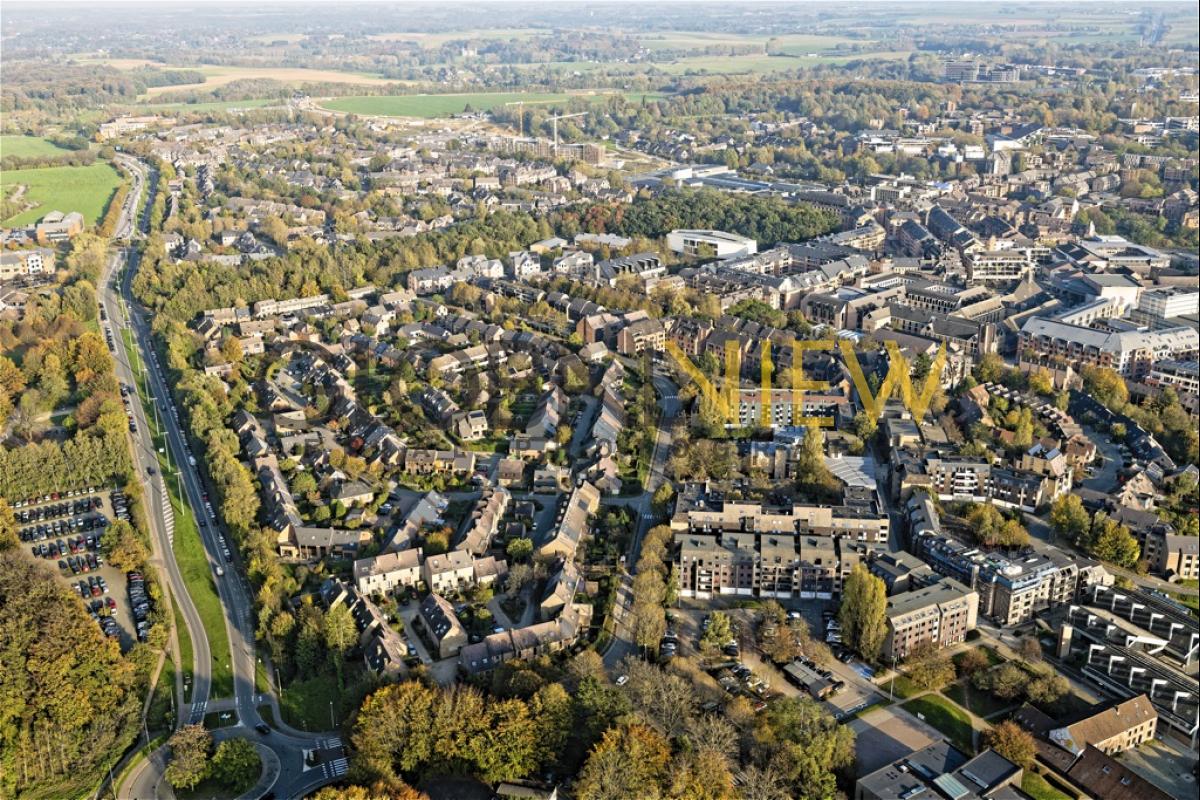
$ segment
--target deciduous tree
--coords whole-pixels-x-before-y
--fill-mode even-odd
[[[882,580],[870,573],[865,566],[860,564],[855,566],[844,584],[842,604],[839,610],[839,617],[844,641],[868,661],[873,661],[878,657],[886,637],[886,588]]]
[[[575,796],[580,800],[627,800],[635,797],[644,800],[656,800],[663,796],[663,787],[671,754],[670,745],[666,738],[648,726],[637,723],[624,723],[606,732],[589,756],[580,775]]]
[[[1012,721],[1007,720],[1000,723],[985,733],[984,740],[987,745],[1001,755],[1018,766],[1026,769],[1032,767],[1036,754],[1036,744],[1031,734]]]
[[[243,791],[257,779],[261,768],[260,758],[253,744],[244,738],[235,738],[220,742],[212,758],[212,774],[228,788]]]
[[[212,735],[200,724],[193,724],[180,729],[173,734],[168,742],[171,758],[164,775],[172,786],[188,789],[192,788],[209,776],[212,765],[208,758],[212,743]]]

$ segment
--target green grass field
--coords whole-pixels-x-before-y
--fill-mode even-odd
[[[960,706],[986,719],[1008,708],[1018,704],[1011,701],[1006,701],[996,697],[990,692],[977,689],[970,685],[969,681],[963,680],[954,683],[942,690],[943,694]]]
[[[357,708],[357,703],[338,687],[336,676],[331,673],[325,673],[304,681],[294,681],[285,687],[280,698],[280,710],[284,722],[299,729],[314,732],[332,730],[331,721],[335,725]],[[351,670],[347,668],[347,684],[349,684]],[[330,703],[332,703],[332,720]]]
[[[195,518],[189,505],[180,500],[182,492],[177,475],[170,470],[164,454],[159,453],[160,472],[170,495],[174,519],[173,549],[177,564],[193,603],[204,627],[211,655],[211,678],[210,697],[230,696],[233,692],[233,681],[230,645],[224,617],[224,612]],[[123,328],[121,334],[135,374],[139,396],[143,402],[156,449],[167,447],[162,430],[154,425],[154,412],[150,405],[148,388],[138,367],[138,355],[128,328]],[[181,652],[181,663],[191,664],[191,655],[185,662]]]
[[[193,676],[193,663],[194,653],[190,633],[184,622],[176,601],[172,598],[175,623],[179,645],[179,655],[180,671],[183,681],[185,702],[190,702]]]
[[[603,102],[611,95],[603,93],[584,95],[575,95],[564,93],[515,93],[496,93],[421,95],[356,96],[338,98],[322,102],[323,107],[331,110],[364,115],[434,118],[463,112],[468,105],[477,110],[488,110],[512,103],[522,102],[529,105],[541,105],[566,102],[577,97],[593,102]],[[661,98],[664,94],[653,92],[624,93],[627,98],[637,103],[644,96],[651,100]]]
[[[2,135],[0,139],[0,158],[11,156],[23,158],[45,156],[57,156],[71,151],[60,147],[43,138],[31,136],[17,135]]]
[[[914,683],[911,679],[904,675],[898,674],[893,680],[889,679],[886,685],[892,692],[896,698],[902,699],[906,699],[914,697],[929,690]]]
[[[7,225],[26,225],[36,222],[48,212],[58,210],[65,213],[75,211],[82,213],[88,224],[94,224],[102,215],[109,200],[121,182],[120,175],[107,163],[98,163],[88,166],[17,170],[0,172],[0,190],[7,198],[20,184],[27,187],[23,199],[36,204],[24,211],[0,222]]]
[[[946,735],[954,746],[968,755],[974,753],[973,736],[973,727],[969,715],[947,699],[933,694],[929,694],[905,702],[901,707],[915,715],[920,715],[927,723]]]
[[[258,108],[271,105],[282,105],[284,101],[265,98],[255,99],[190,103],[155,103],[139,104],[131,107],[140,113],[150,111],[200,112],[211,111],[227,111],[231,109],[237,109]]]
[[[666,72],[672,74],[683,74],[691,72],[705,72],[713,74],[763,74],[823,64],[842,64],[859,60],[897,60],[909,57],[909,51],[883,51],[877,52],[843,55],[820,55],[815,57],[799,56],[801,57],[756,55],[725,57],[691,57],[664,64],[653,65]]]
[[[1046,779],[1030,770],[1026,770],[1022,778],[1021,789],[1036,800],[1073,800],[1072,797],[1060,791],[1048,783]]]

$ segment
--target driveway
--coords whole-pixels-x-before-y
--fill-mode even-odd
[[[568,454],[573,459],[579,458],[583,450],[584,445],[588,441],[597,411],[599,407],[599,401],[596,397],[589,395],[584,395],[578,398],[584,405],[573,422],[573,434],[569,446]]]
[[[1108,492],[1116,488],[1118,475],[1124,463],[1118,447],[1107,434],[1101,433],[1089,427],[1084,427],[1083,431],[1090,441],[1096,443],[1099,452],[1103,459],[1103,464],[1096,470],[1094,475],[1083,480],[1083,487],[1097,491]]]
[[[1175,798],[1195,798],[1197,794],[1197,785],[1194,773],[1197,761],[1197,754],[1169,740],[1153,739],[1143,745],[1120,754],[1115,758]]]

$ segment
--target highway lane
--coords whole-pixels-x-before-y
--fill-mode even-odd
[[[128,406],[138,431],[131,433],[134,464],[144,489],[144,504],[155,542],[155,554],[180,612],[191,640],[193,653],[191,703],[202,704],[208,700],[211,651],[200,617],[188,593],[173,552],[173,522],[167,490],[157,466],[158,458],[151,436],[151,427],[143,406],[132,394]],[[125,257],[119,254],[109,261],[98,292],[101,304],[108,318],[106,324],[117,341],[126,325],[123,312],[113,289],[113,276]],[[119,380],[136,391],[134,372],[122,342],[115,350],[116,373]],[[154,468],[154,474],[149,474],[149,468]]]
[[[272,705],[278,717],[278,706],[273,694],[259,695],[255,689],[256,658],[254,633],[253,592],[236,563],[224,560],[217,520],[208,513],[203,481],[197,469],[189,463],[190,449],[176,413],[164,371],[153,348],[149,314],[132,296],[131,284],[139,264],[140,254],[131,248],[124,253],[126,265],[121,275],[120,292],[131,333],[141,353],[152,398],[164,430],[172,468],[178,475],[184,501],[194,510],[204,550],[224,612],[225,634],[229,637],[234,690],[232,701],[210,699],[211,657],[202,623],[192,607],[199,638],[206,643],[203,661],[197,651],[195,679],[198,688],[203,680],[204,695],[193,693],[193,702],[182,722],[201,722],[209,705],[237,712],[238,725],[222,729],[217,738],[245,735],[257,725],[274,721],[264,720],[257,710],[260,704]],[[274,752],[280,765],[273,790],[280,797],[298,796],[340,778],[347,771],[342,744],[336,733],[306,733],[281,725],[258,741]],[[126,790],[135,792],[158,784],[158,776],[164,766],[159,762],[148,762],[126,784]],[[191,607],[190,598],[176,566],[172,582]],[[112,283],[105,281],[105,294],[115,301]],[[140,220],[143,231],[148,225],[148,213]],[[150,430],[143,419],[138,432]],[[155,455],[152,449],[143,454],[153,459]],[[125,364],[130,383],[133,374]],[[152,476],[161,487],[161,476]],[[227,539],[232,554],[237,550]],[[216,574],[219,566],[224,574]]]

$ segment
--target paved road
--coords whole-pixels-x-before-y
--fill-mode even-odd
[[[209,699],[211,650],[201,619],[187,590],[173,553],[174,521],[167,490],[157,466],[159,461],[151,437],[151,427],[142,403],[132,394],[128,406],[137,430],[131,434],[134,465],[142,480],[145,507],[154,543],[152,562],[159,574],[160,581],[174,598],[192,643],[193,663],[189,665],[193,680],[191,703],[202,707]],[[103,324],[112,334],[114,342],[119,342],[128,322],[118,291],[119,276],[127,255],[121,250],[109,260],[98,287],[98,299],[107,319]],[[147,180],[145,168],[136,161],[126,165],[134,176],[134,187],[116,228],[129,236],[133,228],[137,197]],[[133,366],[122,342],[115,347],[114,357],[116,374],[121,383],[136,388]],[[157,796],[157,780],[152,784],[140,783],[134,796]],[[161,775],[163,753],[155,753],[152,759]],[[182,694],[177,692],[175,708],[186,709]],[[187,717],[180,713],[181,722]],[[147,472],[153,466],[154,474]]]
[[[1095,443],[1104,460],[1102,466],[1091,476],[1082,481],[1083,487],[1098,491],[1109,492],[1115,490],[1118,485],[1118,475],[1124,464],[1118,445],[1107,435],[1085,426],[1083,430],[1089,440]]]
[[[642,540],[654,520],[651,504],[653,493],[665,480],[665,466],[670,454],[675,420],[681,407],[677,394],[677,388],[667,376],[655,374],[652,381],[659,396],[660,417],[645,491],[640,495],[627,501],[626,505],[635,511],[636,518],[634,532],[626,557],[627,570],[622,574],[613,611],[615,627],[612,643],[604,655],[604,663],[610,671],[615,670],[625,656],[636,652],[630,617],[633,598],[632,584]]]
[[[135,467],[142,478],[146,510],[155,543],[155,562],[160,565],[171,593],[178,605],[192,643],[194,661],[192,667],[194,682],[191,695],[193,703],[203,704],[208,699],[210,648],[202,622],[189,595],[175,559],[172,546],[174,523],[166,487],[157,468],[158,458],[151,436],[151,426],[142,404],[132,395],[128,406],[137,428],[136,433],[131,434]],[[124,260],[124,254],[117,254],[109,263],[100,283],[99,299],[108,319],[105,324],[111,330],[115,342],[120,339],[127,324],[116,286],[116,276]],[[131,387],[136,387],[133,368],[123,345],[119,343],[114,354],[118,380]],[[154,475],[147,473],[150,468],[154,469]]]
[[[144,364],[152,404],[165,430],[170,463],[179,478],[185,501],[193,509],[200,524],[200,535],[224,612],[225,633],[229,638],[234,689],[232,699],[211,699],[211,653],[205,633],[171,553],[169,531],[160,537],[172,585],[183,611],[195,648],[194,687],[191,706],[181,707],[180,724],[201,722],[208,709],[230,710],[238,715],[238,725],[217,731],[216,738],[251,735],[255,725],[274,722],[260,717],[258,706],[272,706],[275,719],[281,719],[275,694],[257,695],[255,684],[256,665],[252,589],[235,563],[225,563],[216,522],[206,511],[204,484],[199,473],[188,461],[190,450],[175,411],[165,375],[152,346],[149,313],[138,305],[132,295],[131,283],[139,264],[139,251],[129,247],[118,258],[125,263],[119,287],[121,307],[111,277],[103,283],[107,312],[113,321],[126,319]],[[347,770],[341,741],[335,733],[309,734],[280,724],[260,741],[274,753],[279,765],[274,786],[263,788],[281,797],[297,797],[341,777]],[[157,796],[163,762],[160,756],[143,762],[122,788],[123,797]],[[156,460],[153,450],[146,446],[138,451],[140,473],[158,488],[155,507],[164,507],[161,475],[147,475],[145,468]],[[150,428],[144,417],[139,419],[139,434],[148,438]],[[122,379],[132,384],[132,371],[126,362]],[[135,163],[131,168],[145,180],[145,166]],[[139,232],[145,232],[149,216],[143,216]],[[216,575],[220,565],[225,575]],[[148,177],[153,188],[154,176]]]

